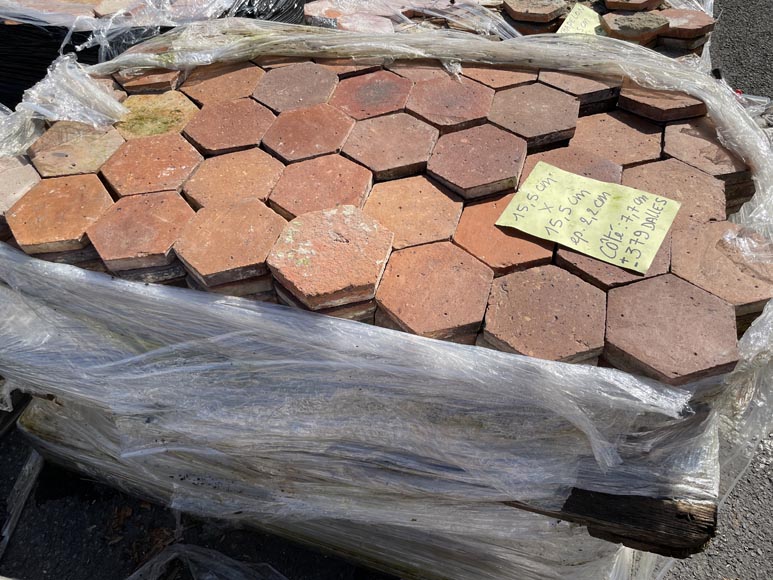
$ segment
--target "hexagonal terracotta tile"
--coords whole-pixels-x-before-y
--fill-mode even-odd
[[[169,190],[179,190],[184,182],[202,160],[201,155],[179,134],[167,134],[158,136],[139,138],[125,142],[107,162],[102,168],[101,174],[119,196],[123,196]]]
[[[486,303],[494,273],[485,265],[449,242],[438,242],[404,249],[393,253],[390,259],[376,295],[379,307],[403,330],[423,336],[457,342],[473,343],[486,311]]]
[[[573,136],[579,113],[579,101],[574,97],[540,83],[535,83],[497,92],[489,116],[490,121],[526,139],[530,149],[541,147],[549,144],[568,140]]]
[[[261,79],[253,95],[255,99],[277,112],[283,112],[298,108],[304,108],[319,104],[326,103],[332,94],[338,82],[337,74],[326,67],[309,62],[272,69]]]
[[[354,77],[341,81],[330,100],[329,104],[341,110],[355,119],[360,120],[402,110],[404,108],[413,84],[411,81],[384,70]]]
[[[265,55],[252,59],[252,62],[266,71],[269,71],[276,68],[281,68],[292,65],[311,62],[310,58],[302,57],[298,57],[274,55]]]
[[[114,75],[115,80],[121,85],[126,92],[130,94],[159,93],[176,89],[179,83],[181,75],[180,71],[176,71],[163,69],[148,69],[150,70],[140,71],[136,74],[132,74],[133,71],[121,72]]]
[[[284,172],[284,165],[265,152],[257,148],[246,150],[205,159],[192,176],[184,185],[184,195],[195,209],[215,205],[225,205],[248,199],[266,200]]]
[[[725,195],[723,182],[676,159],[669,159],[628,168],[623,173],[622,183],[627,186],[670,198],[680,202],[681,206],[672,227],[675,231],[693,222],[702,223],[710,221],[723,221],[725,217]]]
[[[272,208],[287,219],[315,211],[333,208],[344,205],[351,205],[361,207],[371,188],[372,182],[372,173],[359,165],[339,155],[327,155],[289,165],[270,195],[270,204]]]
[[[670,38],[689,39],[693,39],[703,37],[714,29],[715,21],[712,16],[700,10],[684,9],[668,9],[660,11],[660,15],[666,17],[669,21],[669,29],[662,35]]]
[[[329,69],[336,73],[340,79],[376,71],[382,67],[383,59],[328,58],[321,59],[315,59],[316,63]]]
[[[406,105],[408,111],[444,131],[457,130],[483,123],[490,109],[494,93],[492,89],[466,78],[457,79],[449,77],[417,82],[414,86]]]
[[[18,245],[26,252],[32,254],[51,252],[62,252],[82,249],[88,245],[87,230],[114,203],[96,175],[95,174],[44,179],[34,186],[6,212],[7,222]]]
[[[32,165],[23,157],[0,157],[0,240],[10,235],[5,216],[9,208],[42,179]]]
[[[308,308],[316,310],[369,300],[373,298],[391,250],[393,234],[354,206],[343,206],[335,209],[308,213],[289,222],[268,257],[268,264],[277,281]]]
[[[665,132],[664,152],[669,156],[678,159],[723,181],[728,185],[748,180],[751,174],[747,165],[719,142],[714,124],[709,118],[705,117],[686,122],[667,126]]]
[[[129,109],[129,113],[114,126],[126,140],[168,133],[180,133],[189,120],[200,110],[182,93],[175,91],[168,91],[157,95],[132,95],[124,101],[123,105]]]
[[[605,291],[609,289],[659,275],[668,273],[671,261],[671,239],[669,235],[664,241],[655,256],[651,265],[646,274],[624,269],[584,254],[579,253],[567,248],[560,247],[556,255],[556,265],[574,274],[589,283]]]
[[[322,308],[314,311],[319,314],[363,322],[372,324],[376,309],[376,304],[375,299],[370,299],[365,301],[341,305],[328,308]],[[308,307],[299,300],[289,291],[283,287],[279,283],[275,283],[274,286],[276,292],[278,303],[298,309],[308,311],[312,311]]]
[[[581,362],[595,358],[602,352],[604,344],[606,297],[604,292],[551,264],[509,274],[494,281],[485,318],[483,338],[487,344],[496,349],[539,358],[567,362]]]
[[[537,163],[541,161],[557,167],[566,171],[608,183],[620,183],[623,172],[622,166],[596,154],[572,145],[573,146],[559,148],[532,154],[527,156],[520,179],[521,184],[529,176]]]
[[[735,313],[731,305],[701,289],[670,274],[653,278],[611,290],[608,295],[607,331],[604,358],[618,369],[642,374],[672,385],[681,385],[704,377],[717,375],[732,370],[738,359]]]
[[[224,101],[230,101],[251,96],[255,90],[259,81],[265,74],[263,70],[251,63],[219,63],[197,68],[189,74],[185,82],[181,85],[180,90],[201,106]]]
[[[493,200],[469,204],[465,207],[453,238],[456,244],[489,266],[498,276],[518,270],[551,263],[555,244],[528,235],[511,228],[502,228],[495,224],[513,198],[513,193]]]
[[[437,79],[446,79],[451,76],[443,67],[439,61],[430,59],[414,59],[410,60],[398,60],[386,65],[385,68],[398,75],[416,82]]]
[[[540,0],[536,2],[533,0],[504,0],[503,6],[507,14],[515,20],[530,22],[539,22],[541,23],[553,21],[567,11],[567,3],[563,0]]]
[[[276,294],[274,290],[274,282],[273,278],[269,273],[261,276],[213,286],[205,286],[192,276],[190,275],[186,277],[186,284],[191,288],[198,290],[233,296],[243,297],[263,301],[269,301],[276,302]]]
[[[369,168],[378,180],[394,179],[422,172],[425,168],[431,152],[438,138],[439,133],[437,129],[405,113],[399,113],[357,122],[343,148],[344,154]]]
[[[363,210],[395,234],[393,245],[395,249],[439,241],[448,240],[454,232],[462,211],[462,201],[439,187],[424,176],[416,176],[377,184],[373,188]]]
[[[427,173],[466,199],[473,199],[515,187],[518,182],[526,155],[526,142],[522,139],[489,124],[441,136],[434,149],[427,166]]]
[[[194,278],[204,286],[215,286],[261,276],[268,273],[266,260],[270,251],[286,224],[285,220],[256,199],[247,199],[227,205],[217,205],[202,209],[186,224],[174,245],[174,252]]]
[[[727,222],[704,224],[693,224],[673,234],[672,251],[672,272],[677,276],[711,293],[734,306],[737,317],[761,313],[764,307],[773,295],[773,266],[764,262],[751,262],[733,242],[733,237],[738,235],[742,231],[740,226]]]
[[[462,74],[466,77],[478,82],[495,90],[509,88],[520,85],[535,82],[537,79],[537,72],[500,65],[489,65],[469,63],[463,65]]]
[[[661,157],[661,146],[662,128],[638,117],[622,112],[611,112],[578,118],[576,132],[570,144],[624,166],[636,164],[646,161],[656,160]]]
[[[208,105],[196,114],[185,127],[184,133],[198,148],[208,154],[214,155],[226,153],[257,146],[275,119],[273,113],[250,98],[245,98],[232,101],[220,102]]]
[[[686,119],[706,115],[707,111],[705,104],[700,100],[682,92],[659,91],[635,86],[627,86],[622,89],[618,103],[619,108],[657,122],[666,122]]]
[[[97,221],[89,227],[87,233],[105,264],[112,271],[123,271],[166,266],[172,263],[175,257],[172,251],[172,247],[186,224],[195,214],[188,204],[173,190],[127,197],[119,200]]]
[[[645,45],[652,41],[659,35],[667,31],[669,26],[669,20],[654,11],[633,13],[629,12],[612,12],[603,15],[601,21],[602,26],[607,35],[614,38]]]
[[[579,112],[580,116],[599,113],[613,108],[619,95],[622,82],[622,78],[610,79],[591,78],[585,76],[554,71],[541,71],[539,75],[539,81],[578,98],[580,105]]]
[[[339,152],[349,135],[354,125],[354,120],[338,110],[326,104],[306,108],[292,110],[280,115],[262,138],[264,146],[287,163],[291,163],[324,155]]]
[[[123,102],[128,96],[126,92],[122,90],[121,86],[114,80],[112,76],[106,76],[102,77],[96,76],[91,76],[92,80],[96,82],[105,92],[120,102]]]
[[[44,177],[49,177],[98,172],[100,168],[125,140],[112,128],[94,128],[89,125],[73,122],[61,121],[52,125],[29,149],[28,154],[37,171]]]

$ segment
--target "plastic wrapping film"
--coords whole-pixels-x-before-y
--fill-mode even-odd
[[[236,520],[332,549],[408,577],[468,579],[497,578],[643,579],[656,577],[669,567],[669,560],[591,538],[583,527],[504,506],[502,502],[518,502],[544,510],[560,509],[573,487],[608,493],[712,501],[725,495],[748,464],[759,438],[770,426],[772,308],[767,309],[740,341],[741,361],[731,375],[676,388],[609,369],[556,363],[439,341],[271,305],[176,288],[135,284],[68,266],[39,261],[0,245],[0,374],[7,377],[6,391],[16,388],[55,399],[36,402],[25,415],[24,427],[50,455],[129,490],[200,515]],[[770,237],[773,184],[769,141],[727,87],[688,67],[644,49],[606,38],[556,35],[493,42],[462,33],[420,33],[382,37],[235,19],[189,25],[148,42],[87,71],[103,75],[125,68],[189,68],[222,60],[241,60],[267,54],[325,57],[434,58],[628,76],[647,87],[685,91],[705,101],[724,143],[742,157],[754,171],[758,193],[736,220]],[[60,118],[100,121],[121,116],[116,104],[69,57],[52,66],[50,89],[29,92],[13,127]],[[737,241],[759,260],[771,260],[769,245],[742,233]],[[6,152],[23,152],[25,132],[17,129],[1,137]],[[80,87],[55,107],[45,100],[72,77]]]

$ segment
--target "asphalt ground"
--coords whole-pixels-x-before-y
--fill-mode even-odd
[[[48,465],[44,469],[0,567],[0,574],[20,580],[121,580],[166,545],[180,541],[212,548],[236,559],[251,562],[268,562],[290,580],[389,580],[385,576],[303,546],[250,530],[237,530],[183,516],[179,525],[169,510],[126,495],[104,485]],[[676,564],[666,580],[773,580],[773,434],[763,441],[751,465],[722,508],[718,536],[705,552]],[[730,85],[751,94],[773,97],[773,0],[717,0],[715,11],[721,17],[712,43],[712,59]],[[3,502],[29,450],[17,432],[0,440],[0,521],[4,510]]]

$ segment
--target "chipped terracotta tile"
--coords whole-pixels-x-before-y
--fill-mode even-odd
[[[504,0],[503,5],[505,11],[509,16],[515,20],[530,22],[546,23],[553,21],[567,12],[568,6],[565,0]]]
[[[90,173],[96,173],[124,141],[118,132],[112,127],[97,129],[89,125],[75,122],[59,121],[51,126],[30,148],[28,152],[30,159],[40,175],[44,177],[50,177]]]
[[[180,71],[175,71],[163,69],[152,69],[137,72],[140,74],[132,74],[134,71],[129,71],[115,74],[114,78],[122,87],[125,91],[131,95],[136,94],[161,93],[176,89],[179,84],[181,76]]]
[[[232,101],[237,99],[250,97],[256,89],[258,83],[265,73],[262,69],[250,63],[219,63],[200,67],[190,73],[179,90],[201,106],[226,101]]]
[[[206,154],[215,155],[241,150],[259,145],[264,135],[276,118],[271,111],[249,97],[232,101],[219,102],[207,105],[192,118],[185,127],[184,132],[187,138]]]
[[[618,106],[621,109],[660,123],[687,119],[706,115],[707,111],[705,104],[701,101],[684,93],[652,90],[634,86],[623,87],[619,97]]]
[[[663,36],[681,39],[694,39],[702,37],[713,31],[715,24],[714,18],[701,10],[679,9],[671,9],[673,8],[660,11],[660,15],[666,17],[669,22],[669,29],[661,35]]]
[[[42,179],[25,157],[0,157],[0,239],[5,238],[10,233],[8,229],[5,216],[8,210],[15,203],[26,193]]]
[[[115,128],[125,140],[169,133],[180,133],[191,118],[199,112],[198,107],[181,93],[176,91],[168,91],[157,95],[133,95],[127,98],[123,103],[130,111],[120,122],[116,123]]]

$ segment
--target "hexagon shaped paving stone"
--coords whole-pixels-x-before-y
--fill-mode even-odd
[[[636,86],[622,88],[618,102],[619,108],[657,122],[668,122],[703,116],[707,113],[706,105],[698,99],[681,92],[660,91],[648,89]]]
[[[660,11],[660,15],[666,17],[669,21],[669,27],[666,33],[661,35],[671,38],[688,39],[693,39],[701,37],[707,34],[713,30],[715,26],[715,21],[713,17],[706,13],[700,10],[686,9],[667,9]]]
[[[386,69],[400,76],[416,82],[437,79],[446,79],[451,76],[443,67],[439,61],[428,59],[414,59],[412,60],[398,60],[390,64],[385,65]]]
[[[466,199],[473,199],[513,188],[517,186],[526,155],[526,142],[522,139],[489,124],[445,135],[439,139],[433,151],[427,166],[427,172],[443,184]]]
[[[439,133],[437,129],[405,113],[398,113],[357,122],[343,148],[344,154],[369,168],[377,180],[386,180],[404,177],[424,171],[433,148],[438,138]]]
[[[773,295],[773,267],[763,262],[751,263],[733,242],[732,238],[741,232],[740,226],[727,222],[718,222],[707,224],[694,224],[673,234],[672,249],[672,272],[677,276],[709,292],[733,305],[738,317],[761,312],[767,302]]]
[[[484,122],[485,118],[489,112],[494,94],[493,90],[481,84],[466,78],[457,79],[449,77],[417,82],[414,86],[406,105],[408,111],[444,131],[464,129]]]
[[[200,105],[205,105],[225,101],[230,101],[251,96],[255,90],[259,81],[265,74],[261,68],[249,63],[221,63],[200,67],[191,72],[181,87],[180,90]]]
[[[184,131],[186,136],[201,150],[210,155],[217,155],[257,146],[275,119],[273,113],[252,99],[246,98],[232,101],[217,102],[206,106],[194,116],[186,126]]]
[[[404,249],[393,253],[376,294],[378,305],[399,327],[408,332],[428,337],[473,344],[485,313],[487,299],[493,278],[492,270],[463,250],[448,242],[439,242]]]
[[[512,228],[496,227],[496,222],[512,199],[513,193],[503,197],[467,205],[464,209],[453,239],[456,244],[492,268],[496,275],[503,275],[514,271],[551,263],[555,244],[528,235]]]
[[[265,134],[263,140],[264,146],[287,163],[291,163],[324,155],[339,152],[356,122],[339,110],[326,104],[322,104],[313,107],[292,110],[281,114]]]
[[[450,239],[455,230],[462,211],[462,202],[452,194],[443,190],[424,176],[416,176],[403,179],[379,183],[374,186],[364,206],[364,212],[395,233],[393,245],[395,249]]]
[[[174,247],[174,252],[200,284],[207,286],[215,286],[252,278],[268,273],[266,262],[267,256],[286,224],[285,220],[256,199],[247,199],[227,205],[217,205],[202,209],[184,227]]]
[[[580,102],[580,115],[592,114],[600,111],[594,110],[600,102],[613,104],[619,95],[622,79],[611,80],[591,78],[579,75],[552,71],[541,71],[538,76],[541,82],[578,98]]]
[[[671,274],[667,274],[611,290],[608,295],[607,331],[604,358],[618,369],[645,375],[669,384],[678,385],[709,376],[719,375],[733,369],[738,359],[736,339],[736,319],[733,307],[719,298]]]
[[[41,177],[25,157],[0,157],[0,235],[8,234],[5,216],[8,210],[26,193],[35,185],[41,181]]]
[[[567,5],[565,0],[504,0],[504,8],[508,15],[515,20],[530,22],[535,22],[546,23],[554,20],[567,11]]]
[[[26,252],[32,254],[69,251],[81,249],[88,246],[87,229],[107,211],[114,202],[96,175],[89,174],[45,179],[39,182],[11,207],[6,214],[7,221],[17,243]]]
[[[347,78],[353,76],[378,71],[383,63],[383,59],[376,58],[372,59],[336,58],[323,58],[321,59],[314,59],[316,63],[336,73],[340,79]]]
[[[544,162],[569,172],[609,183],[620,183],[623,172],[622,166],[596,154],[575,146],[569,146],[532,154],[527,156],[520,179],[520,184],[526,180],[538,162]]]
[[[329,209],[344,205],[351,205],[361,207],[372,185],[372,175],[370,171],[355,163],[339,155],[327,155],[289,165],[270,195],[270,204],[272,208],[287,219],[292,219],[297,216],[314,211]]]
[[[296,218],[288,223],[268,257],[268,264],[276,280],[308,308],[318,310],[372,299],[384,271],[392,246],[393,234],[354,206],[343,206],[336,209],[312,212]]]
[[[568,362],[581,362],[597,357],[602,351],[604,344],[606,298],[604,292],[561,269],[551,265],[546,265],[507,275],[494,281],[488,304],[483,335],[484,342],[496,349],[544,359]]]
[[[107,268],[116,272],[164,266],[172,263],[175,257],[172,248],[183,228],[195,213],[179,194],[173,191],[166,191],[128,197],[119,200],[95,223],[88,230],[88,235]]]
[[[179,83],[181,75],[180,71],[169,70],[165,69],[152,69],[133,75],[118,72],[114,76],[115,79],[128,94],[135,94],[161,93],[175,89]]]
[[[32,146],[28,151],[30,159],[41,176],[50,177],[99,172],[100,168],[120,146],[125,141],[114,128],[95,128],[89,125],[75,122],[61,121],[51,126]]]
[[[401,77],[390,72],[381,70],[373,73],[357,76],[341,81],[330,100],[329,104],[341,110],[355,119],[359,120],[399,111],[404,108],[413,84],[410,80]]]
[[[234,202],[249,199],[266,200],[284,172],[284,165],[267,153],[257,148],[245,150],[206,159],[184,185],[184,194],[195,209],[215,205],[230,204]]]
[[[535,83],[501,91],[496,94],[489,116],[490,121],[526,139],[530,149],[544,146],[549,144],[568,140],[574,135],[579,113],[579,99],[540,83]]]
[[[646,161],[656,160],[661,157],[661,148],[662,128],[638,117],[624,112],[611,112],[582,117],[578,120],[575,134],[570,144],[624,166],[636,164]]]
[[[507,67],[502,65],[496,66],[470,63],[463,65],[462,74],[466,77],[478,82],[495,90],[503,89],[534,82],[537,80],[537,74],[533,71],[523,70],[511,67]]]
[[[119,196],[123,196],[169,190],[179,191],[183,183],[202,161],[201,155],[181,135],[175,134],[163,135],[136,139],[125,142],[107,162],[102,168],[102,175]]]
[[[199,110],[194,103],[181,93],[176,91],[168,91],[157,95],[131,95],[122,104],[129,109],[129,113],[114,126],[125,140],[169,133],[179,133]]]
[[[323,66],[310,62],[306,62],[282,67],[271,70],[261,79],[253,95],[257,100],[278,113],[294,109],[309,107],[327,102],[338,83],[338,77],[335,72]]]

